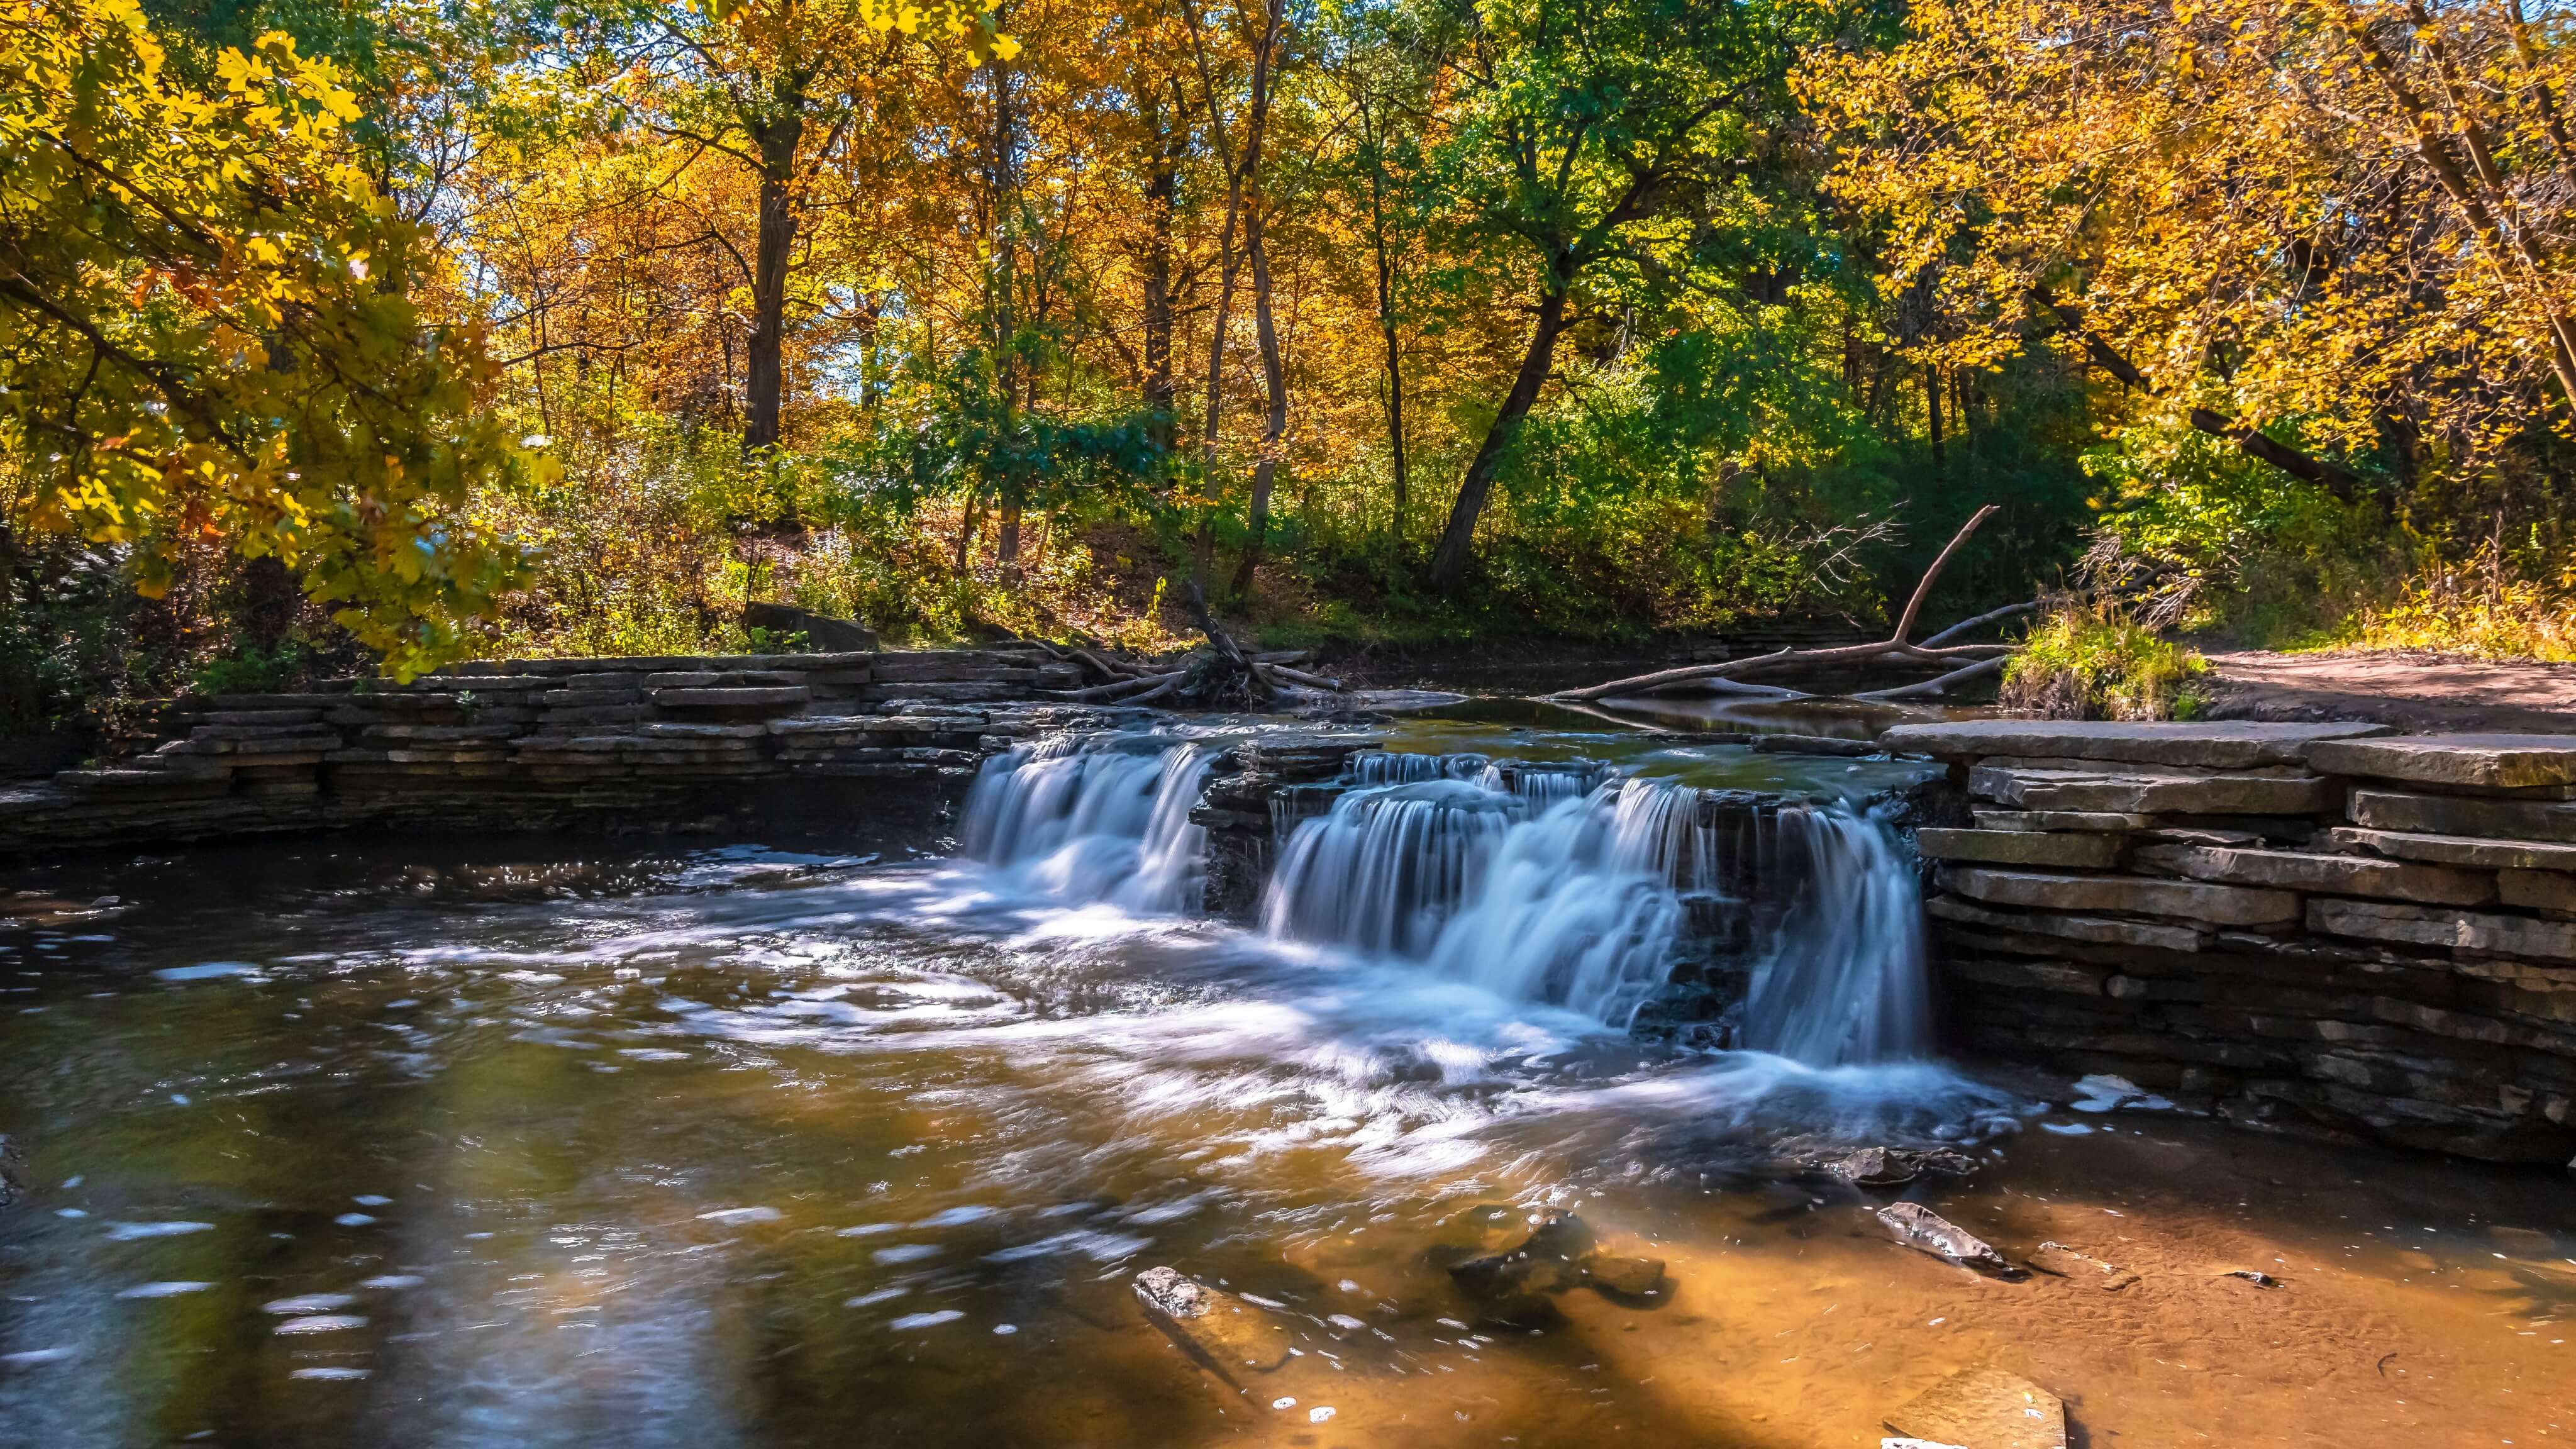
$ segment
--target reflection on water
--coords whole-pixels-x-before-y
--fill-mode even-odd
[[[0,1219],[0,1442],[12,1444],[779,1444],[1874,1444],[1878,1413],[1955,1367],[1995,1361],[2063,1392],[2098,1444],[2539,1443],[2568,1433],[2576,1218],[2559,1183],[2249,1138],[2175,1119],[2048,1117],[2032,1132],[2021,1099],[1921,1060],[1833,1067],[1654,1048],[1478,973],[1302,934],[1239,930],[1173,914],[1166,785],[1202,763],[1155,752],[1028,759],[1089,781],[977,839],[982,858],[892,860],[756,849],[429,860],[402,842],[329,841],[34,871],[0,945],[0,1129],[27,1142],[31,1196]],[[1832,1142],[1967,1143],[1983,1168],[1941,1208],[2017,1254],[2056,1238],[2147,1275],[2117,1296],[2058,1279],[1995,1284],[1887,1244],[1850,1190],[1788,1162]],[[1574,1207],[1612,1244],[1668,1261],[1670,1290],[1650,1301],[1568,1292],[1536,1329],[1485,1320],[1437,1266],[1496,1202]],[[1237,1393],[1188,1361],[1137,1312],[1129,1279],[1165,1262],[1276,1306],[1300,1352]],[[2242,1261],[2287,1279],[2271,1292],[2214,1273]]]

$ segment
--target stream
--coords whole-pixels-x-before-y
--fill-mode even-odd
[[[1259,919],[1227,924],[1196,913],[1201,838],[1187,811],[1242,721],[1038,741],[990,761],[941,850],[841,850],[810,842],[327,837],[58,861],[0,875],[0,1129],[24,1147],[25,1200],[0,1213],[0,1445],[1347,1445],[1876,1445],[1885,1412],[1957,1368],[1998,1364],[2062,1395],[2082,1445],[2544,1445],[2576,1436],[2576,1198],[2564,1178],[2264,1136],[2174,1114],[2072,1110],[2042,1082],[1940,1058],[1910,851],[1871,800],[1925,767],[1687,743],[1486,700],[1398,724],[1326,812],[1288,825]],[[1736,1050],[1630,1032],[1686,945],[1691,895],[1740,850],[1809,884],[1752,945]],[[2139,1275],[2116,1292],[2060,1276],[1994,1281],[1891,1243],[1867,1194],[1801,1165],[1864,1144],[1957,1150],[1978,1170],[1904,1190],[2018,1257],[2055,1240]],[[1444,1269],[1500,1208],[1574,1210],[1611,1247],[1668,1265],[1652,1295],[1574,1289],[1505,1322],[1467,1299]],[[1272,1307],[1297,1347],[1284,1366],[1232,1387],[1197,1367],[1137,1308],[1133,1277],[1163,1264]],[[1700,784],[1790,790],[1807,798],[1758,841],[1720,841],[1685,808]]]

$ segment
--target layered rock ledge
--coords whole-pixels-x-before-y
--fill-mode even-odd
[[[1935,865],[1927,898],[1951,1036],[1970,1053],[2120,1075],[2252,1125],[2338,1134],[2497,1160],[2567,1162],[2576,1151],[2576,735],[2394,735],[2374,725],[2081,723],[2001,720],[1897,727],[1880,744],[1945,760],[1957,795],[1948,825],[1916,832],[1917,851]]]
[[[120,844],[161,843],[358,826],[500,830],[714,825],[732,817],[932,817],[961,794],[983,756],[1079,710],[1027,703],[1079,683],[1078,670],[1030,652],[990,649],[703,657],[597,658],[466,663],[401,685],[370,681],[307,694],[215,696],[167,702],[159,711],[159,737],[131,757],[0,790],[0,856]]]

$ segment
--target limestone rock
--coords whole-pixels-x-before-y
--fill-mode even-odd
[[[1202,1285],[1169,1266],[1159,1266],[1138,1274],[1132,1287],[1158,1326],[1207,1358],[1216,1368],[1229,1373],[1244,1368],[1267,1372],[1287,1361],[1290,1344],[1286,1329],[1261,1310],[1228,1293]]]
[[[2389,733],[2386,726],[2345,723],[2318,724],[2231,722],[2093,722],[1993,719],[1899,726],[1882,733],[1878,742],[1884,750],[1916,752],[1954,761],[1999,756],[2050,756],[2140,764],[2226,769],[2301,764],[2303,751],[2317,741],[2367,737]]]
[[[1451,1265],[1448,1271],[1459,1288],[1470,1297],[1489,1303],[1559,1293],[1581,1285],[1586,1277],[1578,1261],[1595,1253],[1596,1241],[1590,1227],[1572,1212],[1552,1212],[1545,1214],[1521,1243],[1506,1251],[1473,1258]]]
[[[1977,1368],[1951,1375],[1886,1417],[1885,1426],[1898,1435],[1960,1449],[2066,1449],[2067,1435],[2063,1401],[2030,1381],[1993,1368]]]
[[[2135,856],[2138,864],[2201,880],[2279,888],[2324,894],[2384,897],[2432,904],[2481,905],[2496,901],[2496,885],[2490,876],[2436,865],[2406,864],[2360,856],[2242,848],[2219,848],[2161,844],[2141,847]]]
[[[2576,845],[2559,845],[2436,834],[2416,834],[2356,827],[2338,827],[2330,833],[2331,842],[2340,849],[2370,851],[2384,856],[2438,864],[2495,869],[2576,871]]]
[[[1639,1256],[1622,1256],[1595,1251],[1578,1260],[1577,1266],[1585,1282],[1592,1286],[1620,1296],[1640,1297],[1654,1294],[1664,1280],[1666,1265],[1663,1260]]]
[[[1964,1176],[1975,1171],[1976,1162],[1960,1153],[1946,1150],[1926,1152],[1875,1145],[1819,1162],[1823,1170],[1860,1186],[1896,1186],[1911,1182],[1927,1170],[1953,1176]]]
[[[2206,815],[2298,815],[2329,809],[2334,793],[2328,779],[2309,775],[2202,774],[2137,766],[2118,774],[2076,770],[2014,769],[1981,764],[1970,772],[1970,794],[2005,805],[2036,811],[2117,812]]]
[[[1991,910],[1937,895],[1926,902],[1925,909],[1932,916],[1961,923],[2098,944],[2127,945],[2183,952],[2198,952],[2204,939],[2199,931],[2190,928],[2104,917],[2048,912],[2008,912]]]
[[[2553,912],[2576,913],[2576,875],[2563,871],[2505,870],[2498,876],[2502,904]]]
[[[2576,735],[2456,734],[2322,741],[2307,747],[2307,764],[2321,772],[2416,783],[2491,789],[2513,789],[2576,784]]]
[[[1972,1269],[1996,1276],[2013,1276],[2018,1270],[1990,1245],[1918,1203],[1898,1202],[1878,1209],[1874,1216],[1889,1228],[1899,1243]]]
[[[2141,813],[2114,812],[1987,810],[1972,810],[1973,817],[1979,829],[2006,831],[2057,831],[2122,832],[2143,830],[2155,825],[2155,816]]]
[[[1939,829],[1923,828],[1916,835],[1918,853],[1927,858],[2021,865],[2039,865],[2085,869],[2110,869],[2118,864],[2124,842],[2118,835],[2101,833]]]
[[[2350,808],[2354,823],[2369,830],[2454,836],[2493,837],[2546,842],[2576,843],[2576,802],[2510,801],[2355,789]]]
[[[1953,866],[1944,868],[1939,879],[1946,888],[1980,901],[2004,905],[2067,911],[2104,911],[2163,916],[2212,925],[2260,925],[2298,920],[2299,899],[2288,892],[2199,882],[2115,876],[2073,876]]]
[[[2329,934],[2555,962],[2576,962],[2576,924],[2488,914],[2361,901],[2318,899],[2308,903],[2307,922],[2310,929]]]

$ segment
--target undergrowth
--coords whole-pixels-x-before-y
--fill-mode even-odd
[[[2152,720],[2193,718],[2204,702],[2189,685],[2208,666],[2197,652],[2168,640],[2110,605],[2078,602],[2063,607],[2034,625],[2022,650],[2007,666],[2000,701],[2005,708],[2057,719]]]

